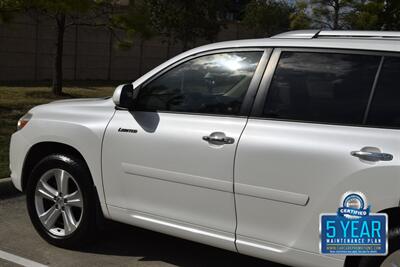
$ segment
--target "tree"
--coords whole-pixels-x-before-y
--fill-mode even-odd
[[[353,3],[353,12],[347,16],[345,19],[350,27],[350,28],[360,30],[365,30],[380,29],[380,19],[381,13],[383,9],[383,1],[375,1],[371,2],[362,1]]]
[[[400,1],[390,0],[373,0],[375,1],[360,0],[353,4],[354,12],[346,18],[347,22],[353,29],[364,30],[400,30]]]
[[[119,47],[124,48],[130,48],[133,44],[132,39],[135,35],[139,35],[143,39],[149,39],[153,37],[156,33],[151,20],[151,15],[149,7],[146,0],[141,1],[137,0],[135,1],[130,1],[129,5],[125,12],[120,14],[114,15],[112,21],[112,25],[117,28],[124,29],[124,33],[126,38],[119,39]]]
[[[308,4],[304,1],[298,1],[295,6],[294,10],[295,11],[290,14],[290,28],[294,30],[310,28],[312,20],[311,19],[307,13]]]
[[[383,11],[381,15],[382,27],[383,30],[399,30],[400,28],[400,1],[396,0],[387,0],[382,2],[384,2],[384,7]]]
[[[214,41],[216,36],[224,24],[219,16],[223,11],[226,4],[226,0],[211,0],[207,1],[199,0],[194,0],[190,1],[186,0],[146,0],[150,11],[152,23],[156,32],[167,39],[167,41],[178,42],[182,44],[184,50],[188,49],[189,45],[193,45],[199,39],[204,39],[208,41]]]
[[[270,36],[288,29],[290,25],[290,15],[293,11],[293,7],[289,5],[286,1],[260,0],[253,0],[246,6],[243,22],[248,28],[253,30],[255,36],[260,36],[265,37]]]
[[[352,9],[352,0],[311,0],[310,4],[312,11],[312,15],[311,19],[316,26],[320,28],[328,28],[333,30],[342,29],[348,28],[345,18],[351,13]]]
[[[12,17],[12,13],[17,9],[17,1],[13,0],[1,0],[0,3],[0,23],[10,22],[8,21],[10,21]]]
[[[62,70],[64,34],[68,28],[79,25],[85,26],[102,27],[108,28],[113,34],[116,29],[124,29],[128,24],[122,26],[117,24],[123,19],[117,17],[116,8],[116,0],[52,0],[0,0],[0,16],[4,18],[10,18],[12,14],[20,12],[30,15],[36,20],[45,20],[50,21],[54,24],[56,38],[53,65],[52,92],[56,95],[62,95],[62,90],[63,74]]]
[[[139,74],[142,75],[143,57],[143,52],[144,42],[152,37],[157,33],[151,20],[151,15],[148,3],[144,0],[137,0],[135,1],[130,1],[128,9],[124,14],[119,15],[115,17],[115,24],[121,26],[125,29],[125,33],[127,38],[119,41],[119,47],[124,49],[128,49],[133,45],[132,38],[137,34],[140,38],[140,45],[139,70]],[[140,31],[136,31],[133,29],[140,29]]]

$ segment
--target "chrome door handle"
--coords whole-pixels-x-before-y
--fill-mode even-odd
[[[213,143],[214,142],[219,142],[227,144],[233,144],[234,142],[234,138],[228,137],[217,137],[207,136],[203,136],[203,138],[202,139],[209,142]]]
[[[352,156],[357,157],[363,160],[376,162],[379,161],[390,161],[393,159],[393,155],[392,154],[377,152],[359,151],[352,151],[351,154]]]
[[[202,138],[203,140],[213,144],[219,145],[224,144],[233,144],[235,140],[231,137],[227,137],[224,133],[220,132],[215,132],[207,136],[203,136]]]

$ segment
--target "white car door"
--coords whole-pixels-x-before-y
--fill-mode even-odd
[[[239,51],[214,52],[196,56],[178,63],[141,86],[137,100],[132,110],[117,110],[105,133],[103,149],[103,175],[106,200],[111,216],[115,219],[199,241],[234,250],[234,233],[236,225],[233,189],[233,164],[237,142],[245,126],[250,105],[242,104],[253,99],[261,77],[267,54],[262,48]],[[258,64],[263,57],[264,64]]]
[[[347,191],[357,190],[365,193],[374,212],[399,205],[399,164],[400,138],[398,130],[377,128],[381,127],[398,128],[400,124],[398,82],[400,75],[400,62],[395,63],[379,55],[354,52],[325,50],[275,49],[259,91],[255,107],[238,145],[235,169],[235,187],[238,224],[237,229],[237,247],[240,252],[302,266],[342,266],[342,262],[319,254],[319,214],[324,213],[336,213],[342,195]],[[377,152],[366,158],[356,151]],[[384,74],[390,71],[397,70],[397,74]]]

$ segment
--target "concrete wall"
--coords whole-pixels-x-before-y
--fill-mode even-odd
[[[182,51],[180,45],[175,45],[168,48],[167,44],[160,38],[154,38],[143,42],[139,39],[135,40],[134,45],[128,50],[123,50],[116,48],[116,41],[107,30],[99,28],[75,26],[68,29],[65,34],[63,66],[64,80],[114,80],[129,81],[134,80],[149,70]],[[54,27],[48,22],[37,22],[28,17],[19,17],[10,24],[0,24],[0,81],[39,81],[51,79],[55,38]],[[248,30],[236,23],[232,23],[220,32],[217,41],[252,38]],[[196,46],[205,43],[200,41]]]

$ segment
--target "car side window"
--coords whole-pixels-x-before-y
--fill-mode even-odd
[[[400,100],[400,57],[385,57],[381,70],[378,81],[371,104],[367,121],[367,125],[387,127],[400,127],[400,110],[399,106]]]
[[[362,124],[364,115],[377,70],[380,62],[380,57],[367,55],[314,52],[299,52],[283,51],[281,55],[270,86],[263,112],[263,117],[322,123],[355,124]]]
[[[152,81],[140,90],[135,109],[146,111],[165,111],[191,113],[200,113],[230,115],[235,115],[239,114],[241,106],[252,78],[263,52],[259,51],[253,52],[238,52],[214,54],[202,56],[188,61],[170,70],[161,76]]]

